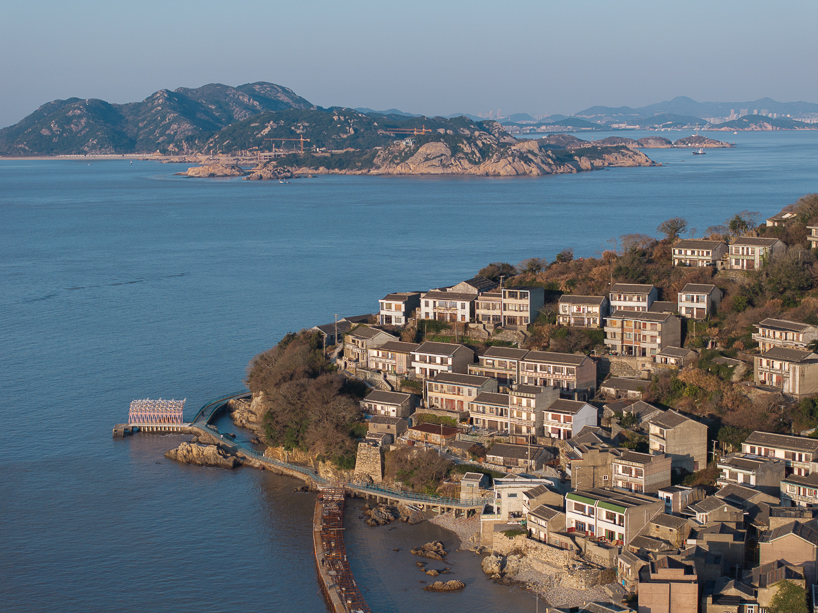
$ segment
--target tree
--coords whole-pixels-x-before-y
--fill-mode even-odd
[[[493,281],[499,282],[501,276],[506,278],[506,279],[517,274],[517,271],[513,265],[503,262],[495,262],[488,265],[479,271],[478,275]]]
[[[544,270],[548,266],[548,262],[544,259],[540,258],[529,258],[519,263],[516,267],[521,273],[536,274]]]
[[[760,217],[760,213],[746,210],[734,215],[731,219],[727,221],[727,225],[731,233],[735,236],[739,236],[744,234],[758,226]]]
[[[556,261],[561,263],[568,262],[572,261],[574,258],[574,254],[573,249],[569,247],[559,252],[556,256]]]
[[[687,229],[688,225],[687,221],[683,218],[679,217],[674,217],[663,222],[657,227],[657,231],[665,235],[668,240],[672,242]]]
[[[779,583],[778,591],[772,599],[767,609],[768,613],[808,613],[805,589],[788,580],[784,580]]]
[[[619,240],[624,252],[639,251],[645,251],[652,247],[656,242],[654,238],[644,234],[635,233],[620,236]]]

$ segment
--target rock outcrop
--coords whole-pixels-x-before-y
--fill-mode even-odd
[[[176,448],[165,453],[165,457],[184,463],[198,465],[233,469],[242,464],[236,457],[226,455],[217,445],[205,445],[183,442]]]
[[[655,149],[658,148],[672,148],[674,143],[665,137],[651,136],[649,137],[640,138],[636,141],[639,147]]]
[[[435,592],[445,592],[458,591],[463,589],[467,586],[462,582],[457,580],[452,580],[447,582],[437,581],[424,587],[424,590]]]
[[[447,552],[444,547],[443,543],[439,541],[434,541],[426,544],[419,548],[412,548],[411,553],[418,556],[439,561],[445,561],[445,556],[447,556]]]
[[[237,165],[205,164],[205,165],[193,167],[184,172],[176,173],[177,175],[195,178],[208,178],[245,176],[247,172]]]
[[[265,407],[262,394],[253,395],[251,400],[243,399],[236,399],[232,400],[227,403],[227,409],[230,414],[233,421],[237,426],[247,429],[258,435],[262,432],[262,421]]]
[[[699,135],[695,135],[676,140],[674,143],[674,147],[679,148],[732,148],[733,144],[712,139]]]

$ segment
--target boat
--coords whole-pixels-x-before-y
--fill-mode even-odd
[[[699,148],[697,151],[693,151],[693,155],[705,155],[706,153],[703,148]]]

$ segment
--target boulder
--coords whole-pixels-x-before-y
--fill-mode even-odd
[[[428,543],[419,548],[412,548],[411,553],[418,556],[440,561],[444,561],[447,554],[441,541],[434,541],[429,543]]]
[[[456,580],[446,581],[448,582],[437,581],[423,588],[425,591],[446,592],[462,590],[466,587],[463,582]]]
[[[198,465],[233,469],[242,464],[236,457],[226,455],[217,445],[205,445],[183,442],[176,448],[165,453],[165,457],[184,463]]]
[[[493,554],[484,558],[481,563],[481,567],[484,573],[488,575],[498,575],[502,573],[504,566],[504,558],[499,555]]]

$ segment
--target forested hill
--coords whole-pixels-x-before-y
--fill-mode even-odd
[[[189,151],[224,128],[259,113],[289,109],[313,109],[312,104],[289,89],[270,83],[260,82],[233,87],[214,83],[193,89],[160,90],[142,101],[121,105],[108,103],[102,100],[73,98],[47,103],[15,125],[0,130],[0,155],[13,156],[122,153],[171,153]]]

